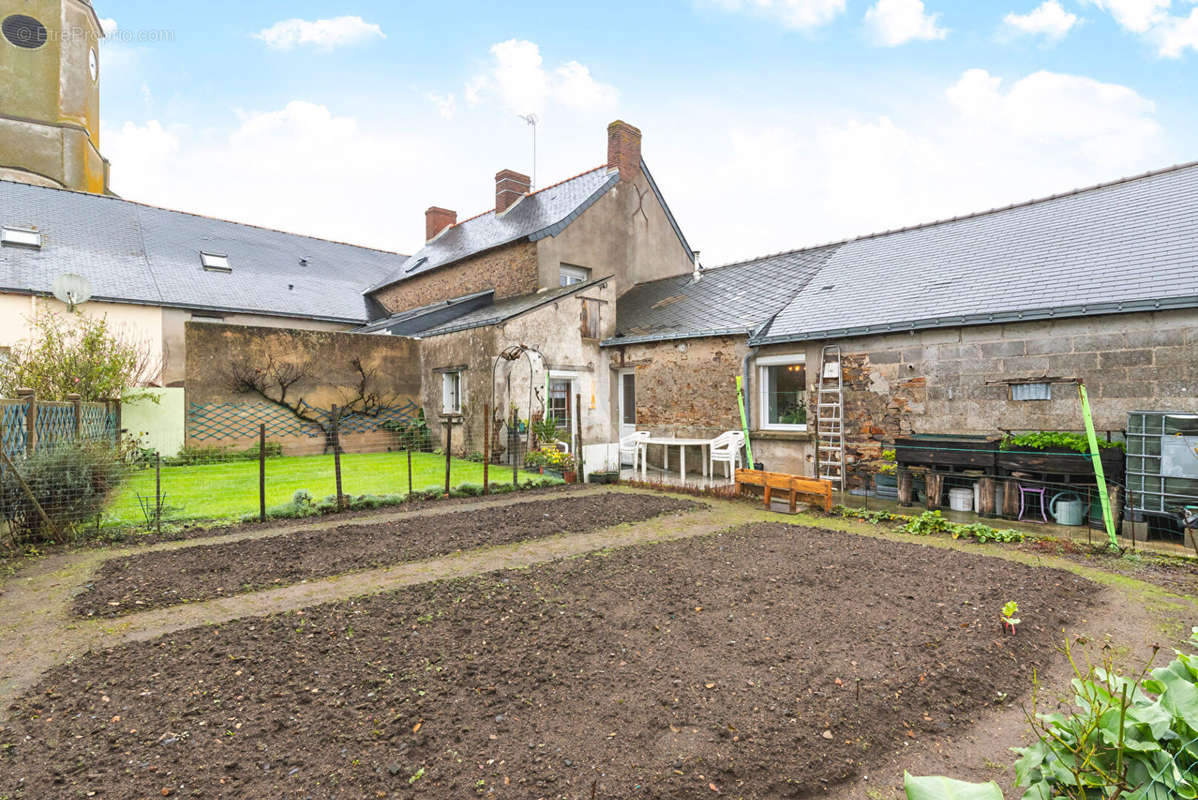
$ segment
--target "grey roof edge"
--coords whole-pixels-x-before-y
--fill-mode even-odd
[[[286,319],[298,319],[314,321],[363,325],[366,316],[354,318],[300,314],[292,314],[255,309],[220,306],[142,300],[96,295],[87,302],[98,302],[125,305],[166,308],[227,314],[239,314]],[[0,292],[19,295],[51,298],[53,293],[31,290],[24,288],[12,288],[0,286]]]
[[[603,185],[566,216],[557,222],[529,234],[522,234],[514,236],[473,252],[464,255],[416,274],[426,274],[455,265],[466,259],[496,250],[522,240],[534,242],[544,238],[557,236],[571,223],[587,210],[614,186],[619,180],[618,173],[612,173]],[[402,274],[398,277],[392,277],[363,291],[364,295],[374,293],[406,280],[410,276]],[[598,167],[566,180],[538,190],[543,191],[598,170],[603,167]],[[487,211],[456,224],[463,225],[478,217],[492,212]]]
[[[737,327],[735,328],[709,329],[701,331],[675,332],[668,332],[620,337],[613,337],[602,341],[599,347],[616,347],[626,345],[674,341],[687,339],[710,338],[724,336],[750,336],[754,331],[749,327]]]
[[[835,329],[826,329],[790,335],[764,336],[757,335],[750,339],[750,346],[869,336],[931,329],[1085,317],[1113,314],[1192,309],[1198,307],[1198,295],[1148,300],[1099,303],[1015,311],[1005,311],[968,315],[948,316],[903,322]]]
[[[610,190],[619,180],[618,173],[612,173],[604,184],[564,218],[556,223],[526,236],[530,242],[535,242],[546,237],[555,237]]]
[[[666,201],[664,196],[653,177],[643,157],[640,162],[640,167],[674,231],[683,246],[688,259],[693,263],[695,259],[695,255],[680,226]]]
[[[362,245],[274,228],[160,206],[128,199],[114,194],[101,194],[57,187],[48,187],[0,178],[0,183],[11,183],[48,191],[54,191],[129,204],[142,209],[147,209],[247,228],[288,236],[322,242],[330,244],[375,252],[381,254],[406,258],[410,256],[396,251]]]
[[[475,322],[435,329],[433,333],[416,335],[412,338],[429,338],[499,324],[522,316],[537,310],[551,303],[573,296],[579,292],[611,280],[615,275],[608,275],[603,277],[593,279],[587,282],[568,287],[569,291],[557,293],[547,292],[553,296],[548,296],[533,305],[508,314],[501,313],[493,317]]]
[[[1118,186],[1187,169],[1198,167],[1198,160],[1196,160],[1094,184],[1007,205],[921,223],[839,239],[761,255],[704,269],[718,269],[743,265],[773,257],[800,253],[827,247],[847,245],[854,242],[865,241],[908,232],[926,229],[957,222],[975,219],[1018,209],[1025,208],[1069,197]]]
[[[484,290],[436,302],[394,313],[386,317],[376,319],[362,326],[357,332],[363,332],[367,333],[385,329],[389,326],[415,319],[430,313],[470,302],[488,295],[494,295],[494,289]]]

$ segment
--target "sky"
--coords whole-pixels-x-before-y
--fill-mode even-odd
[[[520,115],[537,114],[536,184],[543,187],[606,162],[606,124],[622,118],[643,130],[643,155],[688,238],[709,266],[997,207],[1198,159],[1198,0],[697,0],[585,3],[495,2],[419,3],[373,0],[164,3],[159,0],[92,0],[110,35],[101,48],[101,149],[112,162],[112,189],[128,199],[409,254],[422,245],[426,207],[454,208],[462,220],[493,206],[495,173],[505,168],[533,172],[532,129]]]

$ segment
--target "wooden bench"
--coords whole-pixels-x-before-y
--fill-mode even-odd
[[[779,491],[788,493],[790,510],[793,514],[796,510],[797,498],[800,495],[815,499],[817,505],[821,506],[825,512],[830,512],[832,507],[832,484],[824,481],[787,474],[738,469],[735,474],[738,494],[744,485],[762,486],[764,490],[764,500],[767,511],[771,508],[773,493]]]

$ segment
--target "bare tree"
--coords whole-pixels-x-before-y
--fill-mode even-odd
[[[323,410],[307,403],[298,389],[306,379],[311,378],[316,370],[312,358],[298,363],[278,359],[269,354],[259,367],[246,359],[230,362],[228,377],[229,388],[240,394],[253,394],[272,404],[289,411],[298,419],[319,428],[325,437],[325,452],[331,451],[335,444],[333,438],[334,423],[355,415],[378,418],[386,411],[395,407],[404,399],[401,395],[380,390],[377,369],[367,369],[359,358],[354,358],[349,362],[356,374],[355,385],[338,389],[339,400],[334,409]]]

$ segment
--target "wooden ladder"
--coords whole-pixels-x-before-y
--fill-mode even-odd
[[[817,386],[817,407],[816,412],[817,473],[819,478],[833,484],[840,490],[844,490],[845,464],[844,417],[842,362],[840,346],[834,344],[823,346]]]

